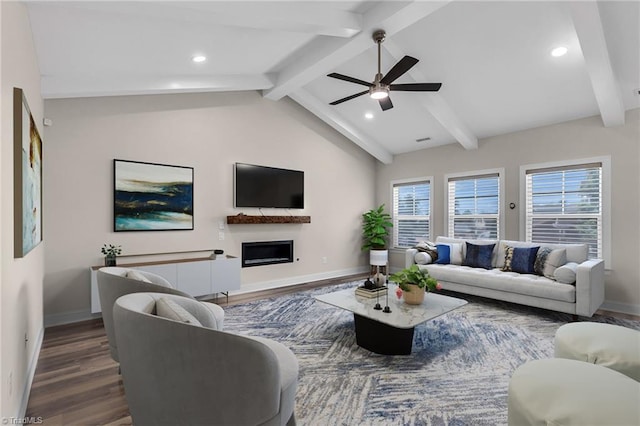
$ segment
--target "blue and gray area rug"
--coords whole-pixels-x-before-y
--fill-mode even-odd
[[[225,331],[268,337],[287,345],[296,355],[301,366],[296,401],[296,419],[300,425],[506,425],[508,382],[514,370],[526,361],[553,357],[553,337],[557,327],[572,320],[569,315],[463,295],[450,294],[465,299],[470,304],[416,327],[412,354],[407,356],[379,356],[356,345],[352,313],[315,301],[312,296],[350,287],[356,288],[361,282],[353,282],[225,308]],[[589,321],[605,322],[640,329],[640,322],[594,315]]]

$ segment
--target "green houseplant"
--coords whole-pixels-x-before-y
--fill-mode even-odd
[[[101,253],[105,255],[105,266],[116,266],[116,256],[121,254],[122,250],[120,245],[104,244],[101,249]]]
[[[391,275],[390,280],[397,283],[399,288],[396,294],[399,298],[404,296],[405,302],[409,304],[420,304],[424,299],[425,292],[430,291],[440,290],[441,286],[436,279],[430,276],[428,271],[420,269],[417,265],[413,264],[411,266]]]
[[[370,210],[362,215],[363,221],[363,243],[362,250],[385,250],[387,243],[389,234],[389,230],[393,225],[391,221],[391,216],[384,211],[384,203],[377,208]]]

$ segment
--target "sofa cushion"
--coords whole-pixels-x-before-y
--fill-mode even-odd
[[[576,290],[573,285],[559,283],[548,278],[531,274],[522,274],[514,272],[506,272],[496,268],[488,270],[480,268],[473,268],[465,266],[431,264],[420,266],[426,269],[432,277],[442,283],[443,288],[447,289],[447,282],[479,287],[549,299],[572,303],[575,303]]]
[[[448,244],[437,244],[437,247],[438,257],[435,263],[440,264],[449,264],[451,263],[450,256],[451,246]]]
[[[468,240],[457,238],[452,238],[448,237],[438,236],[436,239],[436,243],[443,244],[447,244],[456,243],[461,244],[462,250],[462,259],[466,259],[466,242],[468,242],[477,245],[489,245],[493,244],[494,248],[492,258],[492,267],[496,267],[498,240],[484,239],[468,239]]]
[[[462,243],[450,243],[448,244],[437,244],[438,254],[438,258],[435,263],[444,264],[448,264],[461,265],[463,257],[462,252]]]
[[[420,252],[420,251],[415,254],[414,259],[415,263],[421,265],[428,264],[432,263],[432,257],[426,252]]]
[[[133,269],[131,269],[126,272],[126,278],[132,279],[143,282],[147,283],[151,283],[151,281],[138,271]]]
[[[578,264],[574,262],[569,262],[557,268],[554,272],[554,277],[557,282],[561,283],[570,284],[574,284],[576,281],[576,276]]]
[[[562,244],[540,243],[536,243],[507,240],[500,240],[498,244],[497,253],[497,260],[496,267],[501,268],[504,266],[505,246],[518,247],[527,247],[540,246],[541,248],[562,249],[566,249],[566,262],[575,262],[579,264],[587,260],[588,252],[588,244]]]
[[[566,249],[562,248],[563,249],[554,249],[549,252],[545,259],[544,264],[542,270],[542,275],[550,279],[555,279],[555,270],[562,266],[566,263]],[[543,249],[549,249],[547,246]]]
[[[492,261],[495,244],[487,244],[479,245],[466,242],[466,255],[463,263],[465,266],[476,267],[487,269],[492,269]]]
[[[156,303],[156,310],[157,316],[177,321],[199,326],[203,325],[190,313],[176,302],[168,298],[159,298]]]
[[[505,251],[505,264],[502,270],[505,271],[510,271],[527,274],[533,274],[536,255],[539,249],[539,245],[535,247],[521,248],[507,247]]]

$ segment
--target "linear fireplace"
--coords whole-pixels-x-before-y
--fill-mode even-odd
[[[285,241],[242,242],[242,267],[248,267],[293,262],[293,240],[287,240]]]

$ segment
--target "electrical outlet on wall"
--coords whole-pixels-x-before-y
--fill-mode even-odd
[[[321,258],[322,264],[327,264],[327,257],[323,257]]]
[[[225,239],[225,233],[221,231],[220,231],[218,235],[219,237],[219,241],[224,241]]]
[[[13,378],[13,372],[10,372],[8,379],[8,390],[9,396],[12,396],[12,392]]]

